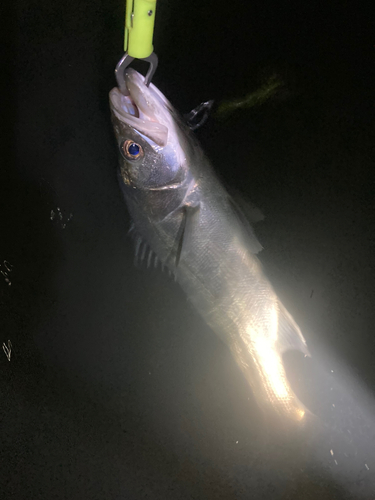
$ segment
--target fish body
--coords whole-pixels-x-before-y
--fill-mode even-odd
[[[162,263],[170,269],[193,305],[208,324],[228,346],[251,387],[259,406],[269,413],[274,413],[295,421],[303,421],[307,411],[293,392],[287,379],[282,361],[282,353],[289,349],[297,349],[308,355],[306,343],[298,327],[278,298],[256,255],[262,248],[251,227],[217,177],[195,137],[162,93],[153,85],[146,87],[140,74],[133,70],[128,70],[124,78],[130,95],[124,97],[116,87],[109,93],[113,125],[120,152],[119,180],[138,240],[145,241]]]

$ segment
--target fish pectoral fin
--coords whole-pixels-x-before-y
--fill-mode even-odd
[[[199,211],[200,205],[198,204],[193,206],[187,205],[181,208],[183,215],[182,219],[176,240],[175,251],[175,256],[174,262],[176,269],[180,262],[181,257],[182,253],[186,251],[189,247],[192,240],[192,233],[193,229],[194,221]]]
[[[311,357],[305,340],[297,324],[282,304],[279,304],[278,331],[278,337],[277,344],[278,350],[281,355],[289,350],[296,350],[300,351],[307,356]]]

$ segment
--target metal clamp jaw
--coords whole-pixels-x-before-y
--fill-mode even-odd
[[[118,87],[121,93],[127,96],[129,93],[126,86],[124,76],[126,68],[128,67],[135,58],[131,56],[126,52],[120,60],[117,65],[115,70],[115,74],[117,82]],[[149,86],[150,83],[157,68],[158,62],[158,57],[153,51],[149,56],[144,58],[139,59],[149,62],[150,66],[145,78],[145,85]]]
[[[152,44],[154,28],[156,5],[156,0],[126,0],[125,26],[124,41],[124,48],[125,54],[120,60],[116,67],[115,74],[119,89],[124,95],[128,94],[124,78],[125,70],[134,59],[140,59],[150,63],[150,67],[145,78],[145,84],[148,86],[157,68],[158,63],[158,59],[156,55],[153,51],[153,44]]]

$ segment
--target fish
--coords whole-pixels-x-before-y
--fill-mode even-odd
[[[265,273],[257,255],[262,249],[251,223],[218,177],[192,131],[160,90],[153,84],[146,86],[142,75],[130,67],[124,75],[128,95],[123,95],[117,87],[111,90],[109,96],[111,115],[115,135],[120,154],[118,173],[119,182],[132,223],[138,253],[141,242],[151,250],[158,261],[172,273],[194,307],[209,326],[229,348],[238,366],[249,384],[258,406],[263,412],[294,422],[303,422],[308,411],[293,391],[286,375],[282,357],[287,350],[299,350],[306,356],[310,356],[306,341],[296,323],[279,299]]]

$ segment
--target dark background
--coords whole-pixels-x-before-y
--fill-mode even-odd
[[[0,270],[8,275],[0,275],[0,342],[12,342],[11,361],[0,351],[1,438],[0,496],[5,499],[255,499],[346,498],[366,482],[364,466],[350,477],[350,489],[336,473],[328,445],[326,462],[303,460],[292,444],[265,445],[260,437],[261,419],[250,392],[228,351],[191,308],[176,284],[160,271],[134,268],[132,244],[127,235],[129,220],[116,180],[117,153],[110,122],[107,93],[115,84],[113,69],[122,54],[124,4],[120,1],[17,1],[3,17],[9,28],[3,31],[0,214]],[[280,93],[262,107],[236,112],[225,121],[212,117],[198,133],[203,147],[224,180],[261,208],[267,218],[255,228],[264,249],[260,257],[276,290],[301,327],[314,358],[340,379],[351,381],[371,394],[375,386],[374,185],[374,36],[370,2],[206,2],[158,1],[154,42],[160,65],[153,81],[182,113],[207,99],[236,99],[257,88],[268,76],[275,73],[286,83]],[[8,272],[3,260],[14,266]]]

